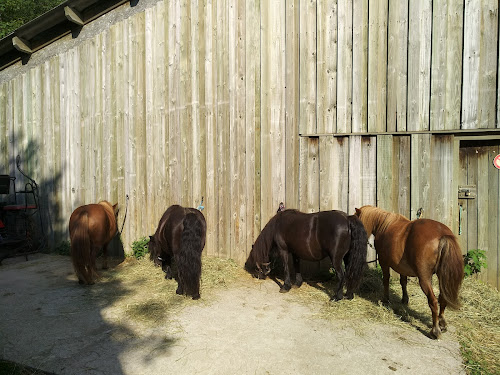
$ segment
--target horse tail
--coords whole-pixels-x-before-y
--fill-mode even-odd
[[[349,223],[349,227],[351,235],[350,247],[349,250],[348,263],[346,266],[346,285],[347,291],[355,291],[360,285],[364,270],[366,266],[367,249],[368,237],[363,224],[359,218],[355,215],[352,215],[347,217]]]
[[[456,238],[454,235],[446,235],[440,238],[438,247],[439,257],[436,272],[439,280],[440,294],[450,308],[455,309],[459,309],[461,305],[459,298],[459,291],[464,275],[464,267],[463,258],[460,247]]]
[[[203,249],[203,232],[204,228],[202,222],[195,213],[188,213],[183,220],[183,231],[181,237],[181,243],[179,251],[175,256],[177,265],[180,285],[183,287],[183,294],[190,295],[195,299],[199,297],[201,270],[201,256]]]
[[[91,246],[88,231],[89,227],[88,220],[88,213],[82,213],[74,225],[75,229],[70,233],[71,249],[71,257],[74,268],[80,282],[83,282],[87,284],[92,284],[93,280],[93,276],[95,272],[92,268],[91,253]]]

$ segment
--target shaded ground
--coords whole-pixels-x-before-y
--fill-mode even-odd
[[[432,340],[419,332],[381,324],[356,324],[350,321],[328,321],[318,317],[319,306],[299,304],[293,290],[287,294],[279,294],[277,285],[271,280],[257,281],[244,274],[234,282],[203,294],[200,301],[185,301],[184,297],[174,296],[168,302],[173,308],[165,309],[160,291],[146,287],[139,277],[135,280],[108,279],[92,287],[83,287],[77,284],[68,256],[40,255],[32,256],[28,262],[21,258],[6,260],[0,270],[0,357],[57,374],[153,374],[168,373],[191,374],[410,374],[464,374],[458,344],[452,332],[445,334],[443,340]],[[151,265],[151,272],[157,272],[160,286],[174,282],[161,280],[161,273]],[[158,305],[147,301],[145,294],[157,294]],[[120,267],[120,273],[132,272],[134,264]]]

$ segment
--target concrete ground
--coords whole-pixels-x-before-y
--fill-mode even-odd
[[[145,328],[113,308],[113,301],[105,301],[92,295],[92,287],[82,287],[77,283],[68,257],[38,254],[26,261],[22,258],[6,259],[0,267],[0,357],[57,374],[339,374],[465,374],[458,345],[452,333],[444,334],[442,340],[432,340],[421,333],[381,324],[356,326],[341,320],[333,322],[320,319],[317,315],[317,306],[307,306],[293,302],[289,295],[278,294],[276,284],[270,280],[263,281],[245,280],[215,291],[215,297],[208,301],[189,304],[174,316],[167,316],[159,326]],[[119,285],[109,285],[119,297],[123,291]]]

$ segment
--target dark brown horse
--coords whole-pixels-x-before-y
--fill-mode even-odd
[[[163,270],[166,274],[165,279],[172,279],[172,258],[174,258],[177,268],[177,275],[178,287],[175,293],[189,295],[194,299],[200,298],[201,256],[205,244],[206,234],[206,222],[204,216],[199,210],[192,208],[187,208],[177,205],[173,205],[168,208],[160,220],[155,234],[151,236],[148,246],[150,254],[150,259],[157,265],[161,265]]]
[[[346,298],[353,299],[353,292],[359,286],[366,263],[367,245],[367,235],[361,222],[355,215],[349,216],[341,211],[327,211],[308,214],[293,210],[286,210],[276,214],[266,225],[255,241],[244,268],[258,278],[265,278],[270,271],[269,255],[272,249],[276,248],[282,260],[284,269],[284,283],[279,292],[288,292],[291,288],[291,282],[288,261],[288,253],[292,254],[296,277],[295,285],[300,286],[303,280],[300,271],[300,259],[311,261],[317,261],[329,257],[339,279],[339,283],[335,295],[336,300],[342,299],[344,283],[346,284]],[[343,260],[345,264],[345,271],[342,265]]]
[[[78,207],[71,215],[69,223],[69,229],[71,245],[71,256],[74,269],[78,277],[79,283],[89,285],[93,284],[98,276],[96,265],[96,257],[99,250],[103,248],[103,269],[107,269],[107,246],[112,239],[117,233],[117,226],[118,204],[112,205],[106,201],[102,201],[97,204],[91,204]]]
[[[364,224],[367,233],[375,237],[375,247],[383,274],[384,296],[383,302],[389,302],[389,286],[390,268],[400,274],[400,283],[402,287],[402,303],[408,304],[407,277],[418,277],[420,287],[427,297],[432,314],[433,327],[430,333],[438,339],[447,326],[444,317],[446,305],[456,309],[460,308],[459,291],[464,276],[464,265],[460,247],[455,236],[449,228],[440,222],[428,219],[419,219],[411,221],[402,215],[388,212],[376,207],[364,206],[356,210],[356,214]],[[438,316],[438,302],[432,288],[432,277],[435,272],[439,280],[440,293],[439,298],[440,311]]]

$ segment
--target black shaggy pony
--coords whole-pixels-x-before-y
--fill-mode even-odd
[[[177,205],[173,205],[168,208],[160,220],[155,234],[151,236],[148,246],[150,254],[150,259],[157,265],[161,265],[162,269],[165,273],[165,279],[172,279],[172,256],[177,267],[177,278],[178,286],[176,293],[190,296],[194,299],[200,299],[201,255],[205,245],[206,231],[206,222],[204,216],[199,210],[192,208],[187,208]]]

